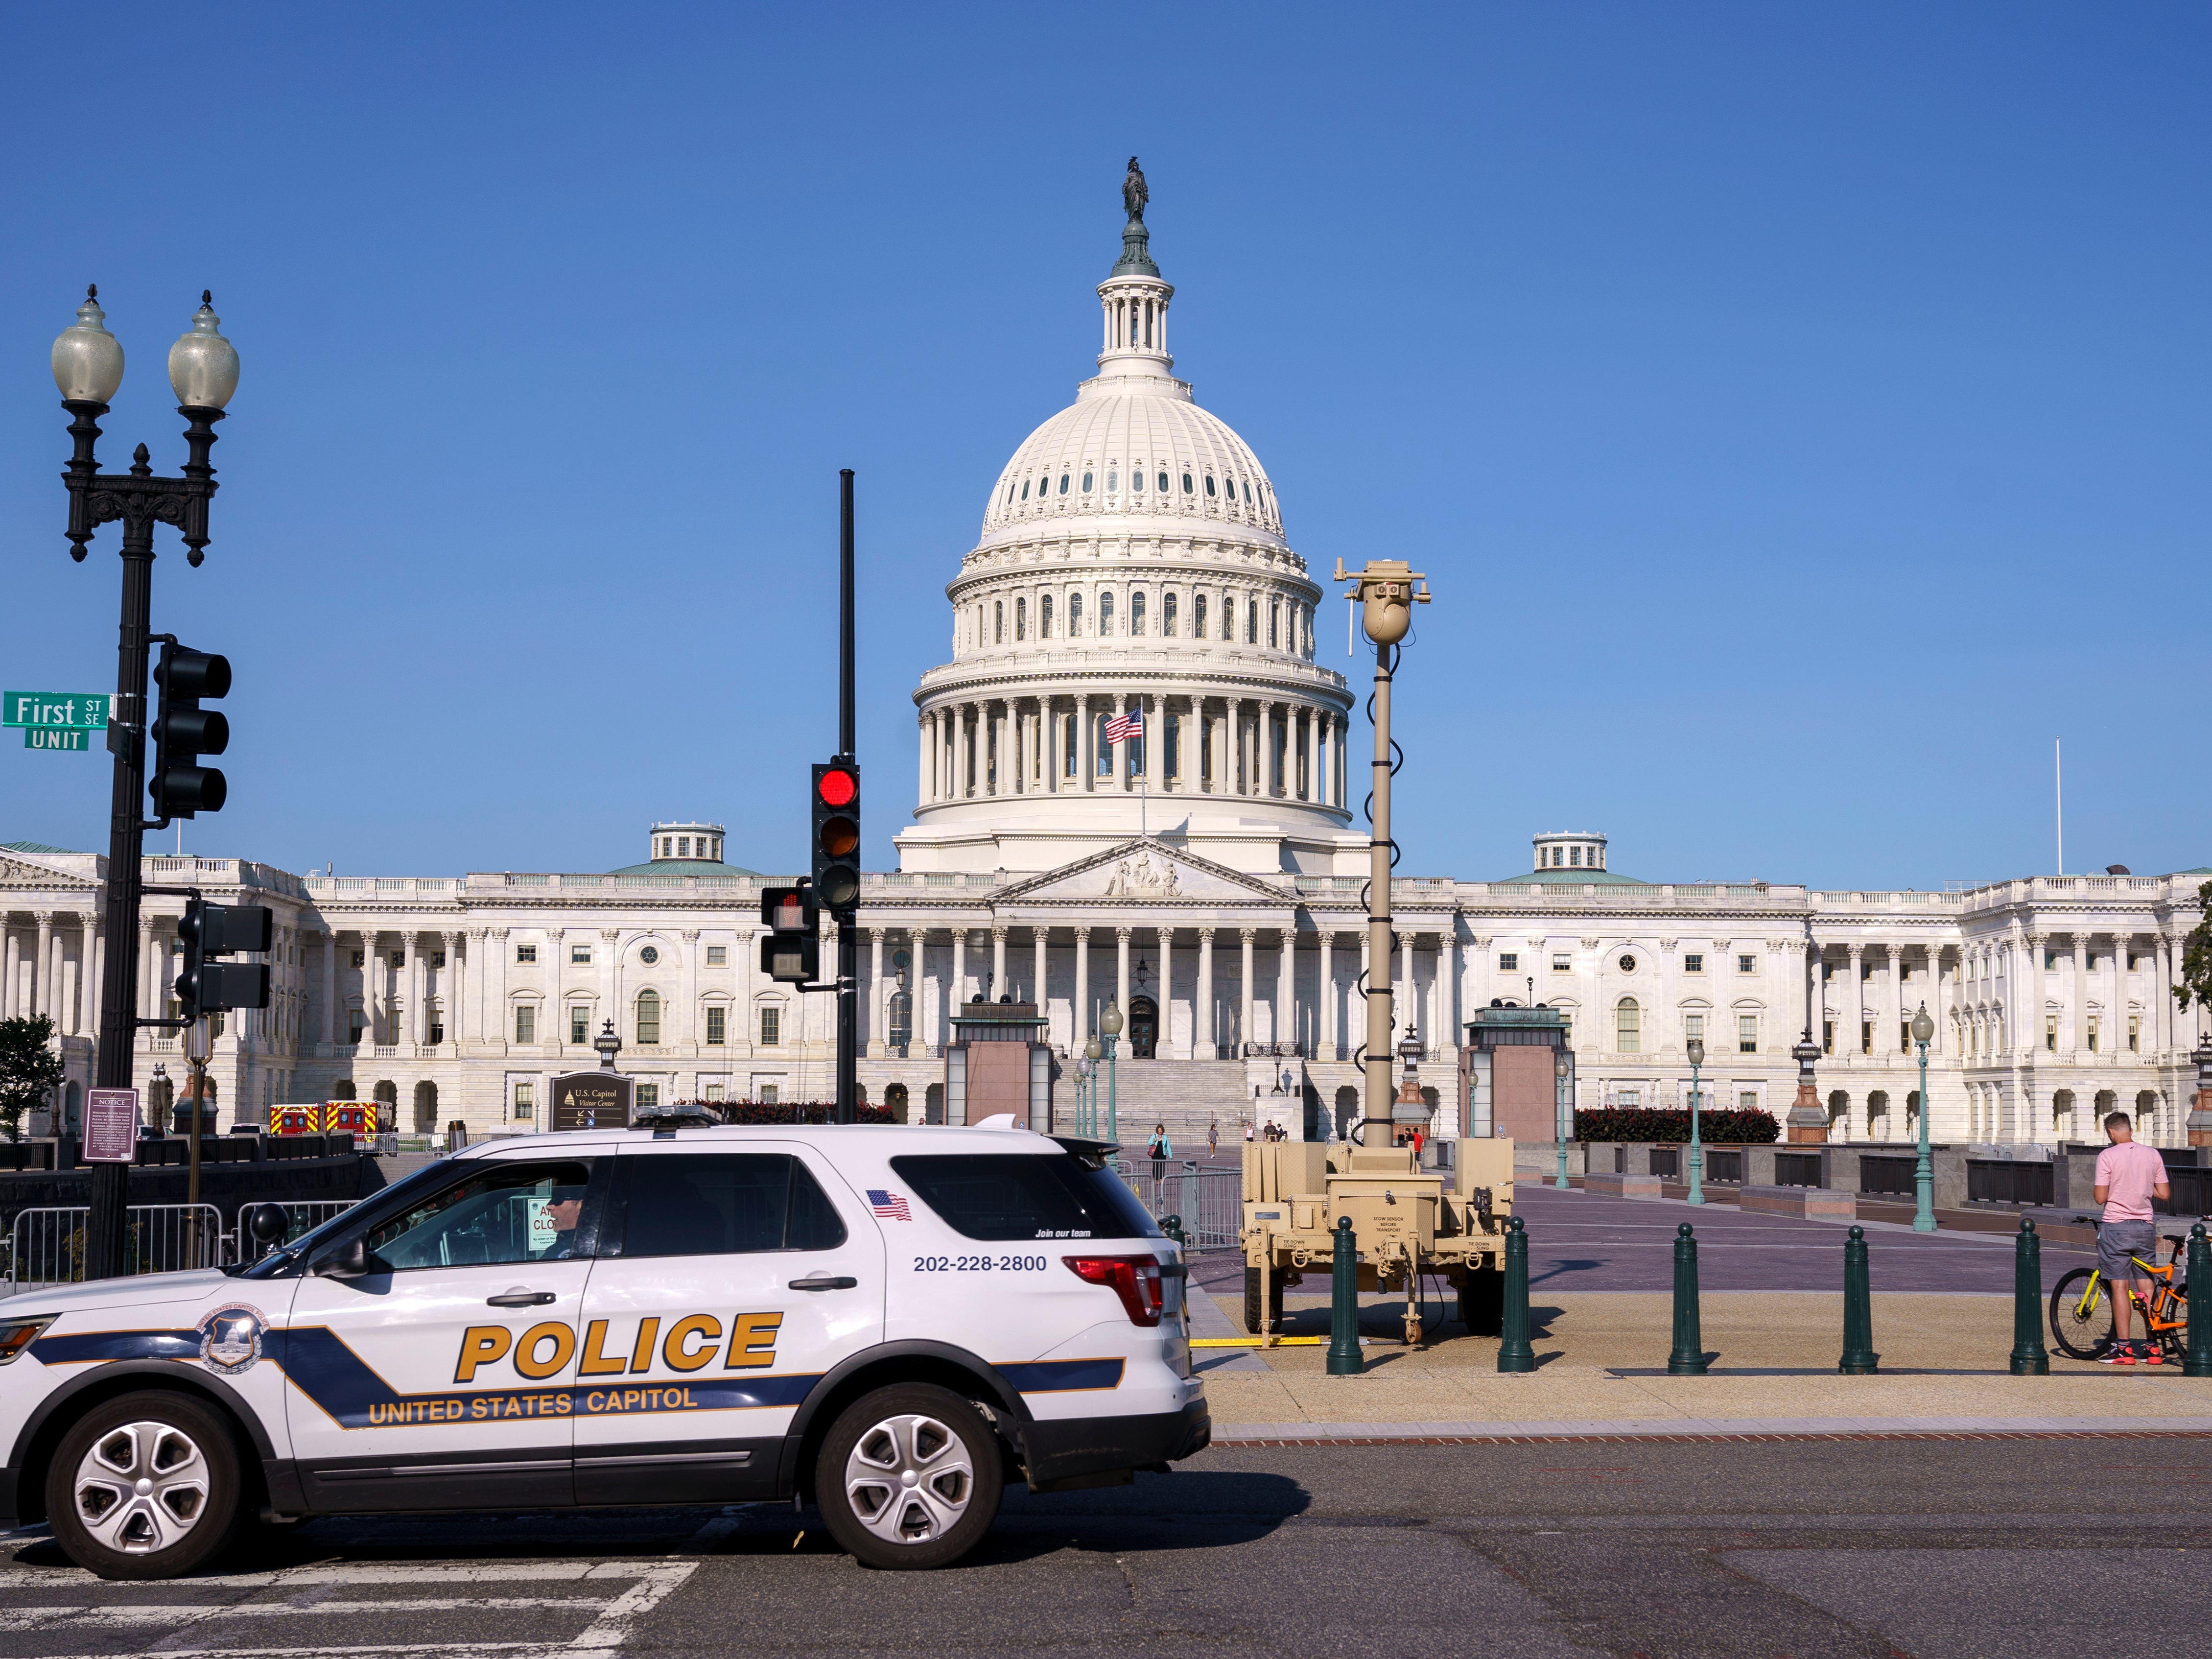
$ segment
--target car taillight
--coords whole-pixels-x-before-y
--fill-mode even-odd
[[[1119,1296],[1132,1323],[1140,1327],[1156,1327],[1160,1323],[1164,1304],[1164,1283],[1158,1258],[1149,1255],[1112,1256],[1066,1256],[1062,1259],[1070,1270],[1087,1283],[1112,1288]]]

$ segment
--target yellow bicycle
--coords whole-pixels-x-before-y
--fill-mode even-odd
[[[2050,1318],[2055,1344],[2068,1356],[2081,1360],[2096,1359],[2113,1338],[2114,1316],[2109,1288],[2098,1268],[2076,1268],[2058,1279],[2051,1295]],[[2178,1363],[2182,1359],[2187,1327],[2186,1282],[2180,1278],[2187,1241],[2182,1235],[2164,1236],[2172,1259],[2161,1267],[2133,1255],[2130,1258],[2140,1278],[2151,1281],[2149,1297],[2130,1291],[2148,1339],[2156,1343],[2164,1358]]]

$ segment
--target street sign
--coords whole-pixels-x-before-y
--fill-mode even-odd
[[[10,690],[0,694],[0,726],[90,730],[104,729],[108,723],[111,701],[110,694],[27,692]]]
[[[88,750],[88,732],[83,729],[64,729],[32,726],[25,728],[24,747],[27,749],[62,752],[84,752]]]
[[[558,1132],[628,1127],[633,1097],[632,1079],[604,1069],[557,1075],[553,1079],[550,1130]]]
[[[128,1089],[94,1089],[88,1091],[83,1139],[80,1155],[85,1161],[125,1164],[134,1162],[140,1120],[138,1091]]]

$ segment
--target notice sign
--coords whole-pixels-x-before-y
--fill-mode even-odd
[[[627,1127],[629,1121],[634,1085],[629,1079],[611,1072],[601,1070],[559,1075],[553,1079],[550,1128],[555,1132]]]
[[[81,1157],[86,1161],[129,1164],[134,1160],[140,1118],[138,1091],[134,1089],[94,1089],[88,1092]]]

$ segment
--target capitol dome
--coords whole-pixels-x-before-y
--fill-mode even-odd
[[[1102,309],[1096,374],[1079,384],[1074,402],[1034,428],[991,484],[979,538],[945,591],[952,606],[952,659],[927,672],[915,695],[921,724],[917,823],[897,837],[902,870],[1044,870],[1137,834],[1204,849],[1240,869],[1335,871],[1350,823],[1345,739],[1352,701],[1342,676],[1316,662],[1316,610],[1324,593],[1285,538],[1275,487],[1250,447],[1174,375],[1166,330],[1174,291],[1151,258],[1140,174],[1119,260],[1097,290]]]

